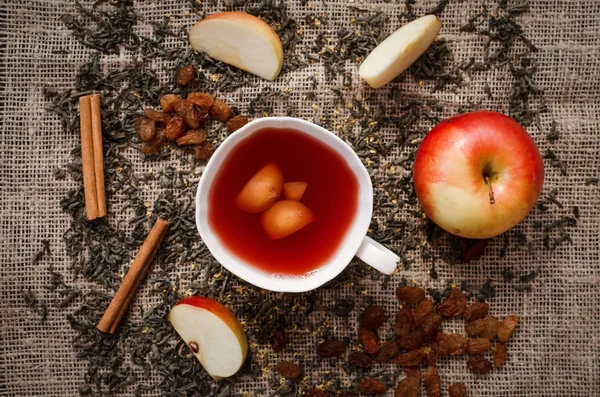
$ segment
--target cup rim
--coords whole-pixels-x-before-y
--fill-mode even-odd
[[[206,247],[220,264],[241,279],[263,289],[278,292],[304,292],[316,289],[339,275],[348,265],[358,250],[367,233],[371,221],[373,206],[372,184],[368,171],[352,148],[335,134],[320,126],[299,118],[287,117],[267,117],[254,120],[227,137],[212,155],[202,174],[197,188],[195,213],[197,229]],[[221,241],[208,222],[209,190],[218,171],[218,167],[227,157],[232,148],[261,129],[269,127],[293,129],[305,134],[315,137],[341,155],[356,177],[359,185],[357,211],[353,220],[341,243],[330,259],[319,268],[304,275],[278,275],[269,274],[233,254]]]

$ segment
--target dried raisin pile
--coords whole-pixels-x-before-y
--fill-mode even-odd
[[[440,378],[436,367],[437,357],[458,356],[468,353],[467,366],[470,372],[477,374],[485,374],[493,368],[502,366],[507,356],[506,342],[510,338],[518,323],[518,316],[508,316],[501,322],[495,317],[489,314],[489,304],[485,302],[476,302],[469,305],[467,296],[458,288],[452,288],[447,298],[436,306],[433,300],[427,297],[423,289],[412,286],[400,286],[396,292],[401,305],[396,314],[393,332],[396,337],[396,347],[390,340],[381,346],[377,357],[378,361],[386,361],[399,346],[394,362],[404,368],[408,376],[398,384],[395,390],[395,396],[415,396],[419,394],[420,376],[419,367],[425,366],[424,386],[428,397],[442,396],[442,388]],[[444,333],[441,328],[444,318],[455,318],[463,317],[465,321],[465,330],[470,339],[460,333]],[[464,397],[468,395],[465,384],[456,383],[448,389],[450,397]],[[483,356],[492,350],[492,361]],[[497,337],[498,341],[493,345],[492,341]]]
[[[159,102],[163,112],[149,108],[144,110],[144,117],[139,118],[133,127],[142,140],[142,151],[147,155],[157,154],[167,141],[173,141],[179,146],[186,146],[191,148],[197,161],[203,161],[209,159],[214,152],[214,148],[207,138],[205,126],[211,116],[216,119],[225,122],[228,132],[234,132],[248,123],[248,118],[242,115],[237,115],[231,118],[232,110],[223,100],[215,99],[212,94],[200,92],[190,92],[185,100],[174,94],[166,94],[161,97]],[[187,85],[192,81],[196,73],[192,66],[187,66],[178,70],[177,75],[178,85]]]

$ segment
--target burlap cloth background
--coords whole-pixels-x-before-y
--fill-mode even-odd
[[[491,300],[492,311],[500,316],[516,312],[523,319],[510,347],[510,359],[504,368],[480,379],[468,374],[464,360],[442,362],[440,371],[445,387],[452,381],[465,381],[475,396],[600,396],[600,192],[597,184],[585,184],[586,178],[600,177],[600,3],[596,0],[531,1],[530,11],[519,18],[526,34],[540,50],[535,56],[540,68],[535,81],[544,91],[549,111],[541,115],[542,132],[532,125],[529,129],[544,154],[551,147],[567,165],[567,177],[547,162],[543,198],[555,187],[563,208],[552,204],[547,212],[536,209],[518,229],[533,236],[531,251],[523,247],[508,250],[506,257],[499,259],[503,238],[493,240],[484,258],[474,264],[450,266],[438,261],[439,281],[428,278],[429,265],[418,254],[412,268],[392,277],[388,290],[380,289],[380,282],[364,279],[369,296],[391,310],[398,305],[393,292],[402,275],[423,285],[443,285],[447,279],[465,280],[474,285],[481,285],[489,278],[497,282],[495,298]],[[70,1],[8,1],[0,3],[0,214],[0,395],[15,396],[51,395],[56,396],[77,395],[88,362],[78,360],[71,343],[74,333],[65,317],[69,309],[58,311],[50,305],[47,322],[25,307],[21,290],[29,288],[41,299],[50,302],[55,298],[45,287],[49,282],[48,264],[63,274],[70,275],[62,237],[70,218],[60,210],[59,201],[68,190],[80,185],[69,178],[57,182],[52,169],[65,166],[79,141],[77,134],[66,134],[57,117],[44,111],[46,103],[40,89],[47,84],[62,89],[71,88],[77,70],[91,52],[74,40],[59,18],[74,7]],[[326,81],[319,63],[285,75],[273,83],[256,80],[258,86],[244,88],[245,95],[230,94],[231,100],[244,112],[249,101],[262,87],[291,88],[291,100],[302,117],[309,118],[330,113],[334,98],[328,88],[340,85],[340,81]],[[420,87],[409,80],[399,84],[404,90],[422,98],[434,97],[445,105],[439,116],[449,116],[468,103],[481,102],[480,108],[504,110],[512,80],[506,70],[479,75],[455,93],[448,90],[433,93],[430,85]],[[481,56],[482,37],[458,31],[460,26],[481,9],[481,1],[450,1],[441,17],[445,25],[440,35],[449,41],[456,61]],[[554,250],[545,249],[531,225],[536,220],[548,223],[570,213],[573,206],[579,207],[580,220],[570,231],[573,243],[565,242]],[[147,20],[158,20],[170,12],[174,26],[190,26],[198,17],[184,15],[190,4],[184,0],[136,2],[137,11]],[[334,27],[347,26],[349,17],[346,3],[338,0],[305,4],[293,1],[289,8],[302,27],[306,13],[325,13]],[[522,273],[542,269],[530,292],[519,292],[502,281],[501,272],[508,267]],[[388,32],[398,26],[398,17],[404,9],[402,2],[355,2],[362,8],[380,7],[389,13]],[[315,336],[299,333],[292,335],[293,351],[314,354]],[[133,150],[126,153],[140,174],[152,168],[163,168],[167,163],[143,163],[140,153]],[[331,327],[340,337],[352,336],[358,308],[353,311],[350,328],[334,317]],[[304,100],[302,93],[308,89],[307,79],[314,74],[319,80],[318,97],[313,101]],[[51,256],[35,266],[31,262],[45,238],[50,242]],[[266,382],[241,380],[233,390],[238,393],[265,386]],[[545,138],[552,120],[556,120],[562,138],[552,144]],[[353,73],[352,92],[360,95],[365,89],[353,64],[347,69]],[[117,65],[129,58],[125,55],[103,56],[103,64]],[[432,1],[418,1],[414,8],[417,15],[436,6]],[[136,305],[152,305],[153,301],[143,286]],[[110,211],[111,224],[127,218],[122,212]],[[323,291],[320,298],[335,303],[335,291]],[[225,8],[223,4],[205,3],[207,13]],[[151,202],[159,188],[153,187],[143,195]],[[304,43],[312,43],[315,35],[307,27]],[[390,141],[398,132],[388,128],[382,135]],[[494,97],[489,99],[482,88],[486,80]],[[273,114],[285,114],[284,104],[276,104]],[[68,281],[83,289],[88,288],[79,278]],[[141,22],[135,29],[150,30],[149,26]],[[383,90],[378,98],[384,103],[388,91]],[[66,56],[55,51],[63,48],[71,50]],[[195,173],[190,179],[195,185],[199,176]],[[158,395],[158,391],[149,390],[147,395]],[[158,379],[154,374],[146,384]],[[392,371],[393,364],[382,370]]]

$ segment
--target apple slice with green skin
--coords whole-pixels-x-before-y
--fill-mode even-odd
[[[273,80],[277,77],[283,64],[283,49],[281,41],[278,35],[267,23],[252,15],[242,12],[223,12],[215,14],[203,19],[192,27],[189,33],[189,41],[194,50],[207,53],[211,58],[216,59],[266,79]]]
[[[367,57],[361,65],[359,69],[359,74],[372,88],[378,88],[388,83],[398,76],[417,60],[428,48],[435,39],[440,30],[442,25],[440,20],[434,15],[426,15],[411,22],[403,26],[378,45]]]
[[[283,184],[283,193],[285,199],[290,200],[300,201],[309,183],[305,182],[288,182]]]
[[[283,189],[284,179],[283,173],[280,169],[274,162],[270,162],[258,171],[246,184],[236,198],[236,206],[242,210],[249,213],[258,213],[270,208],[281,195]]]
[[[305,205],[298,201],[290,200],[282,200],[277,202],[270,208],[261,215],[261,224],[269,237],[276,240],[286,237],[298,231],[313,222],[315,218],[311,210]]]
[[[169,315],[169,319],[173,327],[190,348],[207,372],[217,381],[235,374],[242,366],[246,358],[248,345],[244,329],[235,315],[227,308],[218,302],[206,297],[191,296],[180,300],[172,309]]]

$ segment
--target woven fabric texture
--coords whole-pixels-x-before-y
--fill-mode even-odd
[[[538,63],[535,84],[544,93],[531,99],[532,108],[547,107],[527,129],[545,155],[550,149],[566,168],[564,174],[548,155],[544,160],[546,172],[541,201],[554,196],[559,204],[549,202],[545,211],[537,207],[517,228],[490,241],[484,256],[474,263],[452,265],[437,259],[438,280],[429,276],[431,262],[418,249],[409,254],[414,261],[408,270],[399,270],[385,285],[369,272],[356,289],[343,285],[329,286],[315,292],[321,301],[331,305],[340,299],[354,296],[357,305],[346,320],[317,309],[312,318],[337,337],[355,340],[356,326],[362,308],[372,300],[394,314],[399,306],[394,292],[403,277],[423,287],[443,288],[450,279],[480,288],[491,278],[497,293],[490,299],[491,311],[499,317],[516,313],[520,318],[518,329],[509,345],[509,359],[503,368],[478,378],[468,372],[465,358],[438,362],[445,391],[450,382],[466,382],[472,396],[599,396],[600,392],[600,190],[597,179],[600,175],[600,4],[597,0],[532,0],[527,11],[516,17],[528,38],[539,50],[530,56]],[[77,72],[93,51],[76,40],[60,18],[74,11],[75,3],[68,1],[7,0],[0,3],[0,317],[0,396],[78,396],[90,363],[78,357],[72,342],[76,334],[67,317],[81,301],[80,296],[64,308],[56,308],[57,296],[50,288],[49,267],[65,276],[68,283],[83,291],[97,290],[115,293],[74,274],[63,240],[72,218],[61,210],[60,201],[70,190],[81,187],[81,181],[55,178],[54,170],[63,168],[79,150],[79,133],[65,131],[58,116],[45,110],[48,103],[42,91],[45,86],[60,90],[73,88]],[[389,98],[399,89],[406,100],[435,101],[443,106],[431,110],[440,120],[463,110],[486,109],[507,112],[515,78],[505,66],[470,75],[463,83],[434,90],[434,83],[409,76],[378,90],[370,89],[358,76],[358,63],[346,61],[345,68],[350,87],[343,86],[343,74],[329,79],[320,60],[283,74],[273,83],[249,76],[247,84],[222,95],[246,115],[252,100],[267,87],[287,93],[272,100],[269,115],[285,115],[288,108],[296,108],[296,116],[317,122],[332,117],[334,132],[351,142],[361,126],[351,123],[351,106],[340,104],[333,88],[342,87],[344,98],[367,98],[373,113],[381,108],[388,116],[400,116],[404,110]],[[308,2],[290,1],[288,11],[303,32],[298,54],[309,52],[319,33],[334,34],[340,28],[351,28],[354,18],[383,10],[389,18],[382,26],[386,36],[406,21],[404,1],[379,2],[333,0]],[[444,24],[440,34],[452,51],[452,64],[482,59],[486,40],[474,32],[460,32],[460,28],[483,9],[483,1],[451,0],[439,15]],[[141,35],[152,36],[152,24],[168,16],[173,29],[188,29],[199,19],[198,12],[207,14],[232,8],[224,1],[135,1],[135,11],[142,19],[132,28]],[[267,374],[280,358],[316,357],[314,346],[321,340],[319,334],[297,330],[289,333],[290,347],[281,357],[274,354],[268,344],[252,346],[254,355]],[[149,161],[133,146],[122,151],[137,177],[172,166],[191,172],[186,177],[194,192],[203,167],[173,157]],[[231,389],[230,395],[272,395],[267,376],[254,379],[242,376]],[[110,195],[108,222],[128,235],[131,231],[121,194]],[[343,375],[342,360],[322,363],[321,367],[307,372],[306,385],[316,384],[330,371],[341,374],[342,386],[356,381],[356,376]],[[417,205],[395,206],[378,206],[374,223],[412,218]],[[515,284],[502,281],[505,268],[522,275],[540,269],[529,291],[515,290]],[[556,228],[544,234],[544,227],[573,213],[575,206],[578,211],[576,223],[567,229],[571,240],[553,244],[561,236]],[[390,153],[368,168],[374,176],[381,175],[407,152],[394,145]],[[134,395],[136,385],[157,385],[160,374],[134,366],[138,379],[118,395]],[[105,69],[129,65],[134,57],[126,48],[118,54],[101,55],[100,64]],[[160,301],[144,282],[134,305],[148,309]],[[45,320],[25,303],[24,291],[29,291],[48,306]],[[158,183],[149,183],[138,196],[145,202],[153,203],[162,191]],[[388,124],[377,132],[383,144],[393,143],[402,132]],[[156,61],[158,76],[165,83],[172,78],[174,62]],[[184,279],[205,262],[177,264],[172,273]],[[417,0],[411,9],[419,17],[435,7],[438,1]],[[415,124],[417,141],[435,124],[423,117]],[[379,365],[371,373],[393,374],[398,368],[392,363]],[[165,45],[171,49],[187,45],[178,38],[166,37]],[[509,54],[511,58],[526,50],[526,43],[519,40]],[[379,332],[383,340],[392,335],[392,321]],[[159,388],[142,388],[141,395],[162,395]],[[47,239],[50,253],[34,261]],[[559,140],[548,140],[547,135],[554,127],[560,134]],[[400,240],[387,241],[394,250],[402,249]],[[315,26],[308,16],[321,18],[323,26]],[[264,299],[278,299],[281,295],[266,293]],[[449,324],[459,331],[461,322]],[[198,236],[196,249],[203,247]],[[432,248],[436,256],[442,248]],[[231,276],[231,286],[239,283]]]

